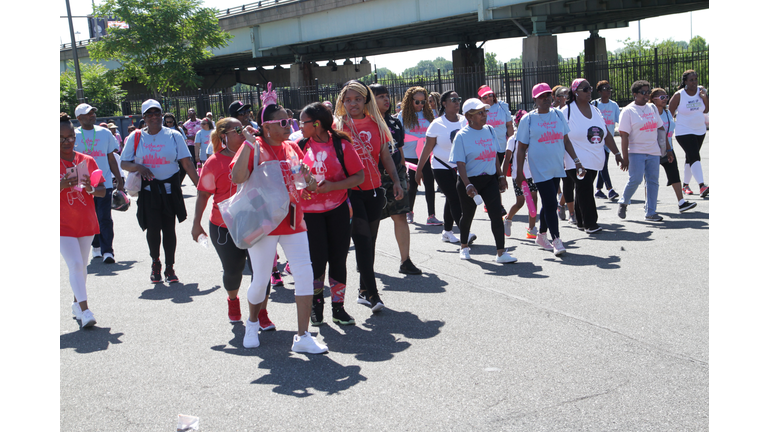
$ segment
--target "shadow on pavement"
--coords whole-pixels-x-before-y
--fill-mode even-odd
[[[174,303],[188,303],[193,301],[193,297],[206,295],[219,289],[221,286],[217,285],[207,290],[200,291],[197,283],[187,284],[177,283],[163,284],[154,284],[153,288],[145,290],[138,299],[151,300],[170,300]]]
[[[75,331],[71,333],[60,335],[60,349],[74,349],[76,353],[85,354],[106,350],[110,344],[119,344],[123,342],[118,339],[125,333],[111,333],[111,328],[102,328],[97,325],[92,327]],[[76,320],[72,325],[78,326]]]
[[[94,258],[87,266],[88,274],[103,276],[116,276],[118,272],[132,269],[137,262],[138,261],[118,261],[112,264],[104,264],[101,258]]]
[[[423,269],[422,275],[407,275],[398,273],[399,278],[380,273],[376,273],[376,277],[381,281],[381,285],[380,290],[387,291],[418,293],[442,293],[446,291],[447,282],[443,281],[435,274],[429,273]]]

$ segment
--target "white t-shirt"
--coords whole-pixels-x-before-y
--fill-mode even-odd
[[[490,107],[488,111],[486,124],[494,128],[498,142],[498,152],[501,153],[505,152],[507,137],[506,138],[507,131],[506,123],[513,120],[508,104],[502,101],[499,101]]]
[[[449,162],[453,139],[460,129],[467,125],[467,121],[463,115],[458,114],[458,122],[450,122],[444,115],[436,119],[431,123],[426,132],[426,136],[436,138],[436,144],[432,152],[433,157],[431,163],[432,169],[448,169],[444,164],[434,159],[434,157],[438,158],[453,168],[457,166],[453,163]]]
[[[507,139],[506,150],[512,151],[512,156],[510,168],[511,172],[511,177],[514,181],[517,175],[517,144],[516,135]],[[526,179],[532,178],[528,161],[527,152],[526,153],[523,168],[524,175]]]
[[[81,153],[91,156],[96,162],[105,180],[105,188],[112,188],[112,183],[113,175],[109,166],[108,159],[108,154],[118,150],[118,145],[115,137],[109,129],[94,125],[93,130],[84,130],[80,127],[75,128],[75,136],[76,138],[74,150]]]
[[[122,160],[142,164],[151,170],[155,178],[162,180],[168,179],[180,170],[178,160],[191,157],[184,137],[174,129],[163,127],[156,135],[150,135],[146,128],[142,130],[137,150],[134,146],[134,136],[137,131],[132,132],[122,154]]]
[[[608,133],[605,121],[599,109],[591,104],[587,104],[591,112],[591,119],[587,119],[576,105],[575,101],[564,108],[563,112],[568,120],[569,131],[568,137],[573,146],[574,150],[582,165],[586,169],[600,171],[603,167],[605,162],[604,141],[605,137]],[[564,157],[566,170],[572,169],[576,169],[574,161],[566,152]],[[570,110],[570,119],[567,118]]]
[[[633,101],[623,109],[621,113],[618,128],[620,132],[625,132],[629,134],[629,153],[637,154],[660,155],[660,149],[657,139],[657,129],[663,126],[663,122],[659,115],[658,110],[655,105],[648,103],[642,106],[637,106]]]
[[[695,135],[702,135],[706,134],[706,125],[703,111],[705,107],[704,103],[700,96],[700,89],[697,89],[696,96],[689,96],[685,91],[685,89],[681,89],[676,93],[680,95],[680,100],[676,114],[676,136],[692,134]]]

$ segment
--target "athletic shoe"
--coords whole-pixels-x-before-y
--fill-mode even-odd
[[[554,247],[554,252],[555,256],[559,256],[565,253],[566,251],[561,239],[557,237],[552,243],[553,249]]]
[[[559,218],[564,221],[566,220],[566,210],[565,206],[562,206],[558,205],[558,208],[557,213]]]
[[[501,213],[502,217],[505,217],[507,214],[507,212],[503,205],[501,207]]]
[[[262,308],[259,312],[258,316],[259,330],[264,331],[273,330],[276,328],[273,322],[269,319],[267,310]]]
[[[355,320],[346,312],[344,308],[343,303],[340,302],[336,303],[332,303],[332,318],[333,322],[342,325],[356,325]]]
[[[408,257],[400,266],[399,273],[410,275],[421,275],[422,271],[415,266]]]
[[[426,223],[428,225],[433,225],[431,226],[437,225],[441,225],[444,223],[440,221],[433,215],[430,215],[427,220]]]
[[[413,224],[414,222],[414,213],[412,212],[408,212],[406,215],[408,225],[409,224]]]
[[[568,221],[570,225],[577,225],[577,221],[576,220],[575,215],[571,215]]]
[[[488,207],[484,206],[484,212],[487,213],[487,208]]]
[[[611,189],[608,194],[608,198],[612,200],[618,199],[620,196],[619,194],[612,189]]]
[[[98,258],[102,257],[102,255],[100,247],[98,248],[94,247],[92,250],[92,257],[94,258]]]
[[[645,219],[646,221],[650,221],[659,222],[663,220],[663,217],[657,214],[652,214],[654,215],[646,216]]]
[[[287,261],[285,268],[285,272],[290,275],[292,275],[291,268],[290,270],[290,265]]]
[[[590,234],[598,232],[602,230],[602,228],[598,225],[594,226],[594,227],[586,229],[586,233]]]
[[[228,316],[231,323],[237,322],[241,321],[241,313],[239,297],[234,298],[236,299],[231,299],[227,296],[228,310]]]
[[[383,309],[384,307],[383,301],[381,299],[377,292],[376,294],[373,295],[369,297],[369,300],[372,305],[372,312],[376,313]]]
[[[618,213],[618,217],[622,219],[626,219],[627,204],[619,204]]]
[[[473,233],[470,232],[469,234],[468,241],[468,245],[471,245],[477,238],[477,236]]]
[[[96,321],[94,316],[90,309],[86,309],[86,310],[82,312],[81,321],[81,328],[86,328],[91,327],[96,324]]]
[[[536,240],[536,244],[540,246],[542,248],[548,251],[552,251],[553,250],[553,246],[547,238],[546,234],[540,232],[537,236]]]
[[[293,352],[301,353],[318,354],[324,353],[328,352],[328,346],[319,344],[313,336],[307,331],[302,336],[294,335],[292,349]]]
[[[178,283],[179,279],[176,275],[172,266],[168,266],[164,272],[166,282],[171,283]]]
[[[361,304],[368,307],[372,307],[371,303],[367,296],[363,291],[359,291],[357,302],[359,304]]]
[[[703,198],[707,197],[709,193],[709,187],[705,185],[700,187],[700,197]]]
[[[75,302],[73,302],[71,307],[73,315],[74,315],[76,320],[81,321],[82,321],[82,311],[79,305],[79,303]]]
[[[532,227],[534,228],[527,228],[526,231],[526,238],[529,239],[536,239],[538,234],[538,231],[536,227]]]
[[[693,192],[687,184],[683,186],[682,191],[684,194],[691,195],[693,194]]]
[[[607,199],[609,198],[601,191],[603,190],[598,189],[598,190],[594,195],[596,198]]]
[[[156,284],[158,283],[162,283],[161,271],[162,265],[160,261],[159,260],[157,261],[153,261],[152,264],[151,277],[150,275],[151,282]]]
[[[686,211],[696,207],[698,203],[685,201],[682,205],[679,205],[679,212],[682,213]]]
[[[458,243],[460,242],[460,239],[455,236],[451,231],[444,231],[446,230],[442,231],[441,239],[443,242]]]
[[[279,271],[277,271],[272,273],[270,281],[272,286],[275,287],[280,286],[284,286],[284,284],[281,275]]]
[[[468,247],[466,248],[462,248],[460,251],[460,259],[463,260],[470,260],[470,252],[469,254],[470,248]]]
[[[311,311],[310,320],[311,325],[315,326],[319,326],[323,324],[324,301],[323,297],[318,296],[318,298],[313,298]]]
[[[245,324],[246,331],[244,336],[243,343],[244,348],[255,348],[260,345],[258,333],[259,329],[259,322],[252,322],[248,319]]]
[[[504,219],[504,232],[507,237],[511,237],[511,234],[512,220],[508,219]]]
[[[115,263],[114,255],[111,253],[104,253],[103,256],[103,263],[107,264],[111,264]]]
[[[509,263],[513,263],[517,261],[517,258],[515,258],[511,256],[505,251],[501,256],[497,256],[495,260],[498,263],[502,263],[504,264]]]

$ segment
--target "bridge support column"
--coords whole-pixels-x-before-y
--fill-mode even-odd
[[[454,89],[464,101],[469,98],[477,98],[477,90],[481,85],[485,84],[485,68],[484,49],[473,46],[468,46],[462,45],[457,49],[453,50],[452,55],[453,67],[455,80],[454,83]],[[437,89],[428,89],[431,91],[437,91]]]
[[[585,53],[584,76],[591,85],[596,90],[597,84],[600,80],[608,79],[607,66],[607,51],[605,38],[598,36],[598,30],[591,30],[589,38],[584,40]],[[592,96],[597,97],[597,94],[595,90]]]
[[[524,70],[523,75],[523,103],[527,106],[531,106],[533,102],[531,95],[532,88],[538,83],[544,82],[553,87],[558,84],[566,84],[559,82],[558,65],[557,36],[551,35],[536,35],[534,34],[523,39],[522,61]]]

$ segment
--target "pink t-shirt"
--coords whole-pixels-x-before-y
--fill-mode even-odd
[[[65,237],[74,237],[78,238],[97,234],[100,233],[98,219],[96,214],[93,195],[86,192],[84,188],[80,190],[71,187],[65,189],[60,192],[60,236]],[[85,160],[87,171],[91,173],[99,168],[96,162],[92,157],[75,151],[75,159],[71,162],[60,159],[60,180],[65,178],[67,169],[75,166]],[[104,182],[103,175],[99,182]]]
[[[337,157],[330,132],[328,142],[322,143],[310,139],[305,148],[306,153],[303,162],[309,166],[312,174],[319,184],[323,179],[327,181],[336,182],[344,180],[346,175]],[[301,203],[304,212],[313,213],[319,213],[333,210],[343,203],[347,197],[347,190],[343,189],[320,194],[315,192],[308,192],[310,199],[303,199]],[[351,175],[363,170],[363,163],[352,145],[349,141],[341,140],[345,166],[347,171]]]
[[[378,166],[381,148],[381,135],[378,125],[373,119],[366,115],[363,119],[357,120],[353,120],[355,129],[357,134],[350,130],[345,123],[343,130],[353,138],[353,145],[364,166],[365,176],[364,182],[360,185],[360,189],[365,190],[371,190],[381,186],[381,178]]]
[[[637,154],[660,155],[660,149],[657,139],[657,129],[663,126],[663,122],[659,115],[658,110],[653,104],[648,103],[642,106],[639,106],[632,102],[623,109],[621,113],[618,128],[620,132],[625,132],[629,134],[629,145],[628,149],[629,153]]]

